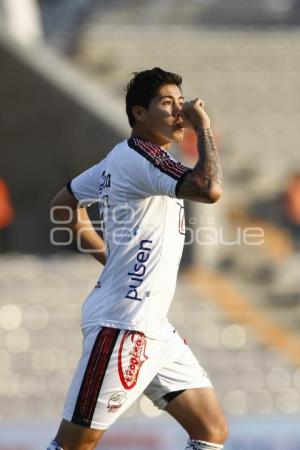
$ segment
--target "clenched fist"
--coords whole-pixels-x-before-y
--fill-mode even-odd
[[[199,129],[210,129],[210,121],[209,117],[204,108],[205,104],[203,100],[198,98],[192,100],[184,102],[180,114],[184,121],[186,127],[191,127],[196,131]]]

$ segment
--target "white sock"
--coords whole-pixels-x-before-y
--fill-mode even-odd
[[[189,440],[185,449],[186,450],[213,450],[222,449],[224,448],[223,445],[210,443],[205,441],[199,440],[189,439]]]
[[[57,443],[55,440],[52,440],[50,444],[47,448],[47,450],[63,450],[63,448],[58,444]]]

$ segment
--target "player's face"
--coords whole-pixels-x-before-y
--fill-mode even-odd
[[[157,142],[160,145],[167,145],[172,142],[181,142],[184,137],[184,131],[183,120],[180,114],[181,109],[184,102],[184,98],[180,89],[177,85],[169,84],[161,87],[156,97],[152,99],[145,115],[145,124],[149,132]]]

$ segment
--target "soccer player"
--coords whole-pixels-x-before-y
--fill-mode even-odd
[[[71,228],[85,249],[90,249],[92,254],[104,267],[97,284],[85,301],[82,314],[83,351],[66,399],[62,422],[55,438],[47,450],[91,450],[96,447],[106,429],[144,392],[158,408],[165,409],[187,432],[189,437],[186,449],[202,450],[222,449],[227,435],[226,421],[209,378],[187,345],[168,321],[167,314],[175,289],[178,268],[184,243],[184,218],[183,199],[207,203],[215,203],[221,195],[221,169],[219,156],[210,127],[210,121],[201,98],[185,101],[181,89],[182,80],[180,76],[157,68],[136,73],[128,85],[126,96],[126,110],[132,131],[130,138],[116,145],[104,159],[75,178],[54,198],[51,205],[56,209],[55,218],[66,219],[64,208],[72,212]],[[199,159],[193,169],[186,167],[172,158],[168,153],[171,142],[182,142],[186,126],[192,127],[197,134]],[[85,207],[99,201],[104,242],[90,223]]]

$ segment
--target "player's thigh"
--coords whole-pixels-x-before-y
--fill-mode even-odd
[[[196,439],[202,439],[211,440],[214,442],[224,442],[227,435],[227,429],[226,420],[214,389],[210,387],[204,388],[194,388],[186,390],[169,402],[165,409],[170,414],[180,423],[190,436]]]
[[[105,430],[86,428],[63,419],[61,423],[57,434],[55,439],[58,444],[65,450],[93,450],[97,445],[101,439],[105,431]]]

